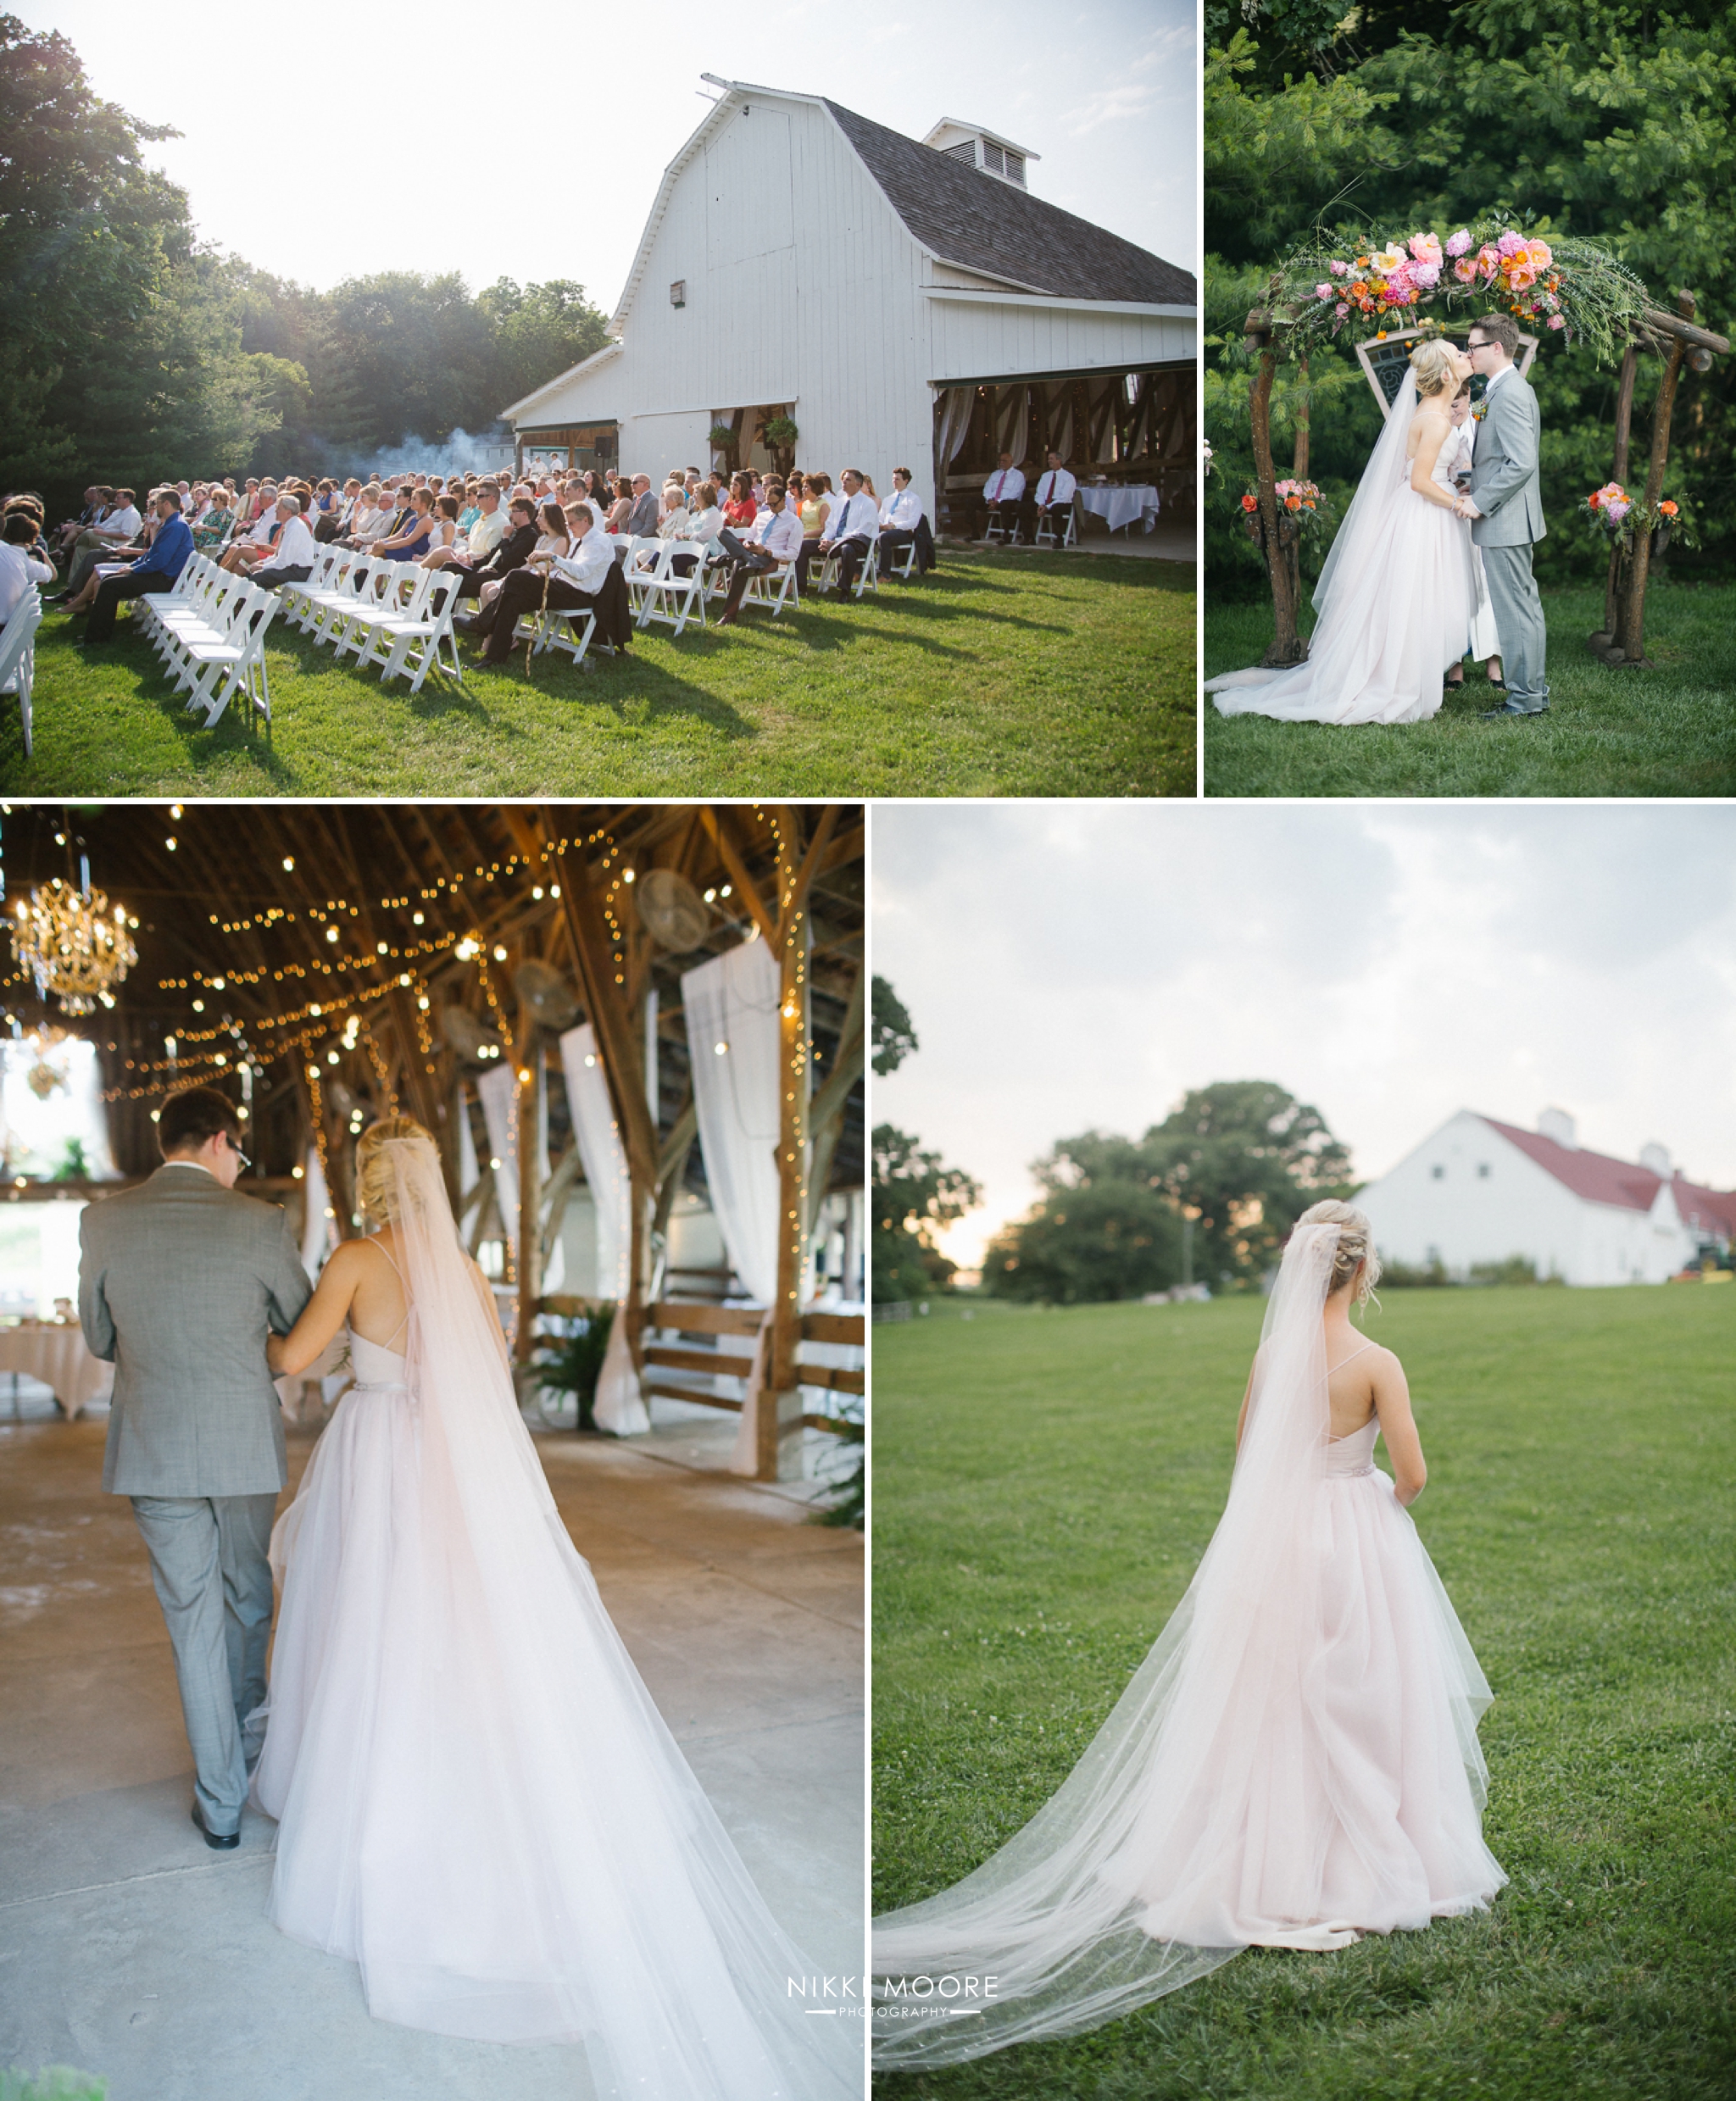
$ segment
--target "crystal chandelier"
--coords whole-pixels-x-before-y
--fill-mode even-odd
[[[138,925],[120,904],[111,907],[104,892],[91,890],[86,867],[82,891],[57,876],[15,905],[12,933],[14,959],[33,975],[40,998],[53,992],[64,1012],[80,1015],[92,1013],[99,1000],[105,1008],[115,1004],[110,987],[122,981],[138,957],[128,928]]]

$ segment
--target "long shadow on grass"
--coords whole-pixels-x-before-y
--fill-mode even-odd
[[[651,721],[676,716],[698,720],[731,741],[748,741],[761,736],[760,727],[740,714],[734,706],[699,681],[698,675],[708,669],[715,652],[728,647],[721,636],[706,649],[703,632],[695,630],[694,639],[702,644],[691,660],[695,677],[690,679],[632,649],[624,658],[586,659],[586,669],[565,664],[559,672],[545,680],[540,670],[530,675],[531,683],[545,697],[610,713],[623,729],[640,726],[627,720],[628,706],[644,707]],[[512,735],[520,733],[510,722],[498,725]]]
[[[77,645],[78,659],[89,669],[131,676],[132,691],[120,691],[120,676],[113,698],[122,703],[136,703],[153,706],[183,748],[188,765],[197,770],[216,754],[244,749],[279,786],[292,786],[294,776],[287,762],[279,759],[271,743],[271,725],[262,718],[256,722],[245,691],[239,688],[231,698],[217,723],[208,726],[203,714],[190,710],[185,693],[170,681],[167,671],[140,632],[120,632],[111,644]]]

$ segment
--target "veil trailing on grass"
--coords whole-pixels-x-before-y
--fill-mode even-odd
[[[598,2093],[658,2101],[854,2101],[861,2088],[861,2032],[855,2021],[804,2016],[800,1991],[810,1967],[775,1921],[636,1670],[565,1527],[517,1407],[494,1306],[459,1243],[433,1146],[416,1137],[385,1140],[409,1317],[401,1379],[351,1394],[357,1439],[392,1440],[389,1455],[358,1451],[339,1509],[309,1520],[339,1550],[343,1581],[313,1556],[306,1648],[317,1656],[283,1814],[271,1914],[286,1931],[359,1959],[375,2016],[424,2029],[498,2042],[583,2042]]]

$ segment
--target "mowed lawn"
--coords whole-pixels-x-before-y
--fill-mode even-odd
[[[147,645],[124,622],[113,645],[87,648],[73,639],[83,626],[50,609],[38,636],[32,758],[25,759],[17,707],[0,701],[0,789],[16,796],[705,796],[1193,795],[1195,781],[1195,604],[1192,565],[1110,557],[963,553],[947,549],[939,569],[917,584],[888,581],[860,602],[810,602],[793,615],[749,609],[733,630],[636,632],[627,659],[579,667],[552,651],[526,675],[522,646],[505,669],[480,669],[475,646],[461,642],[462,686],[431,676],[419,694],[345,664],[293,629],[275,625],[267,648],[274,721],[255,729],[233,703],[214,730],[186,709]]]
[[[1416,1521],[1497,1696],[1480,1732],[1491,1770],[1487,1839],[1511,1879],[1489,1912],[1321,1955],[1251,1950],[1197,1984],[1087,2037],[1027,2046],[946,2070],[881,2076],[876,2094],[1004,2101],[1712,2101],[1736,2092],[1736,1850],[1731,1835],[1736,1731],[1736,1288],[1389,1290],[1370,1331],[1405,1359],[1431,1474]],[[1260,1302],[1232,1298],[1207,1305],[1037,1309],[937,1305],[928,1320],[875,1329],[871,1465],[876,1909],[915,1900],[953,1882],[1017,1829],[1061,1781],[1179,1598],[1221,1510]]]
[[[1544,592],[1551,708],[1542,719],[1483,723],[1479,712],[1502,699],[1467,663],[1465,692],[1447,697],[1440,714],[1426,722],[1388,725],[1330,725],[1220,715],[1208,694],[1205,711],[1205,791],[1210,796],[1711,797],[1736,792],[1736,587],[1666,585],[1648,594],[1645,635],[1652,670],[1610,670],[1588,652],[1586,638],[1603,623],[1602,591],[1581,587]],[[1214,605],[1207,599],[1205,678],[1258,663],[1272,637],[1271,607],[1257,604]],[[1309,607],[1302,625],[1310,632],[1315,615]]]

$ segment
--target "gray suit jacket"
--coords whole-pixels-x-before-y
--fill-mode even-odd
[[[650,537],[656,534],[661,514],[660,500],[655,489],[648,489],[636,499],[626,520],[626,530],[637,536]]]
[[[1483,515],[1472,522],[1472,541],[1483,547],[1524,545],[1539,541],[1546,536],[1538,475],[1540,415],[1534,393],[1515,367],[1487,398],[1488,406],[1474,439],[1470,495]]]
[[[80,1315],[85,1338],[94,1353],[116,1365],[103,1487],[121,1495],[214,1497],[274,1492],[287,1481],[281,1414],[264,1356],[268,1331],[287,1334],[312,1293],[287,1213],[225,1187],[198,1166],[168,1162],[144,1186],[87,1205],[81,1220]]]

